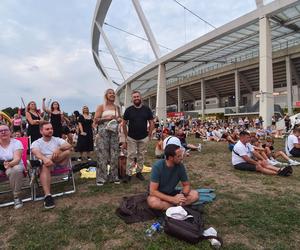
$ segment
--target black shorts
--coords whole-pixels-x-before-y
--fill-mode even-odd
[[[234,168],[238,170],[249,171],[256,171],[256,166],[254,164],[246,163],[248,162],[244,162],[242,163],[241,163],[234,165]]]
[[[300,149],[299,148],[295,148],[295,146],[291,151],[290,149],[290,154],[294,157],[300,157]]]

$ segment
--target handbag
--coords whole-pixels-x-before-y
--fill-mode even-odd
[[[117,132],[118,127],[118,123],[116,119],[113,119],[108,122],[107,123],[105,127],[105,129],[113,132]]]
[[[193,244],[197,244],[199,241],[207,239],[215,239],[222,243],[223,242],[221,238],[216,236],[203,236],[204,228],[204,223],[202,215],[202,213],[196,210],[194,210],[188,207],[184,207],[188,214],[192,216],[193,217],[188,216],[187,219],[183,220],[174,219],[174,218],[167,216],[165,216],[165,221],[164,232],[171,236],[176,237],[176,238],[187,242]]]
[[[107,123],[105,127],[105,129],[110,131],[113,132],[117,132],[118,130],[118,125],[119,125],[117,120],[115,119],[113,119],[108,122]],[[115,117],[117,116],[116,113],[117,113],[116,109],[117,109],[115,105]]]

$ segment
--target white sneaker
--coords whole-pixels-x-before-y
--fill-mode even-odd
[[[200,144],[199,143],[197,149],[200,153],[202,149],[202,145]]]
[[[275,160],[268,159],[268,161],[267,159],[268,163],[274,166],[279,164],[279,162]]]
[[[290,160],[289,162],[291,166],[295,166],[300,165],[300,162],[299,162],[295,160]]]
[[[15,198],[14,201],[14,209],[18,209],[22,207],[23,205],[23,203],[21,199],[19,198]]]
[[[104,184],[104,182],[99,181],[101,182],[96,182],[96,186],[103,186]]]

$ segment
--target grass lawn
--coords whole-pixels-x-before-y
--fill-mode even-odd
[[[205,205],[205,225],[214,227],[224,239],[224,249],[300,249],[300,167],[294,167],[294,174],[290,177],[267,176],[257,173],[236,171],[231,168],[231,156],[225,143],[204,142],[202,153],[192,152],[190,157],[185,159],[185,164],[193,187],[214,188],[218,198],[212,203]],[[95,180],[82,180],[76,173],[77,192],[72,195],[56,198],[56,208],[49,211],[44,210],[42,202],[27,202],[22,209],[15,210],[11,207],[1,209],[0,230],[0,249],[161,249],[211,249],[208,242],[202,242],[196,245],[190,245],[170,237],[162,233],[156,235],[151,239],[145,239],[144,234],[145,229],[151,225],[152,221],[127,225],[115,215],[115,210],[118,206],[121,197],[142,192],[146,189],[148,181],[142,183],[134,177],[132,183],[117,185],[111,184],[101,187],[95,187]],[[151,165],[155,160],[153,156],[154,141],[149,144],[146,165]],[[283,148],[283,141],[276,141],[277,148]],[[189,138],[189,142],[196,142],[194,138]],[[146,174],[145,178],[149,181],[149,174]]]

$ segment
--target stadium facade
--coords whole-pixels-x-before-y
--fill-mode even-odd
[[[105,18],[112,0],[98,0],[92,24],[92,51],[95,63],[100,72],[109,82],[113,83],[103,64],[99,55],[99,46],[100,36],[110,52],[118,69],[123,77],[124,81],[116,90],[121,105],[129,106],[131,91],[138,90],[142,93],[144,99],[160,119],[165,119],[167,115],[167,110],[194,112],[203,116],[214,113],[223,113],[227,115],[245,115],[256,114],[262,116],[265,126],[271,125],[271,118],[274,113],[274,103],[287,110],[292,115],[293,108],[297,106],[300,94],[300,1],[292,0],[276,0],[264,6],[262,0],[256,0],[257,9],[230,22],[162,56],[157,42],[141,6],[138,0],[132,0],[133,4],[156,59],[131,76],[127,78],[121,63],[103,29]]]

